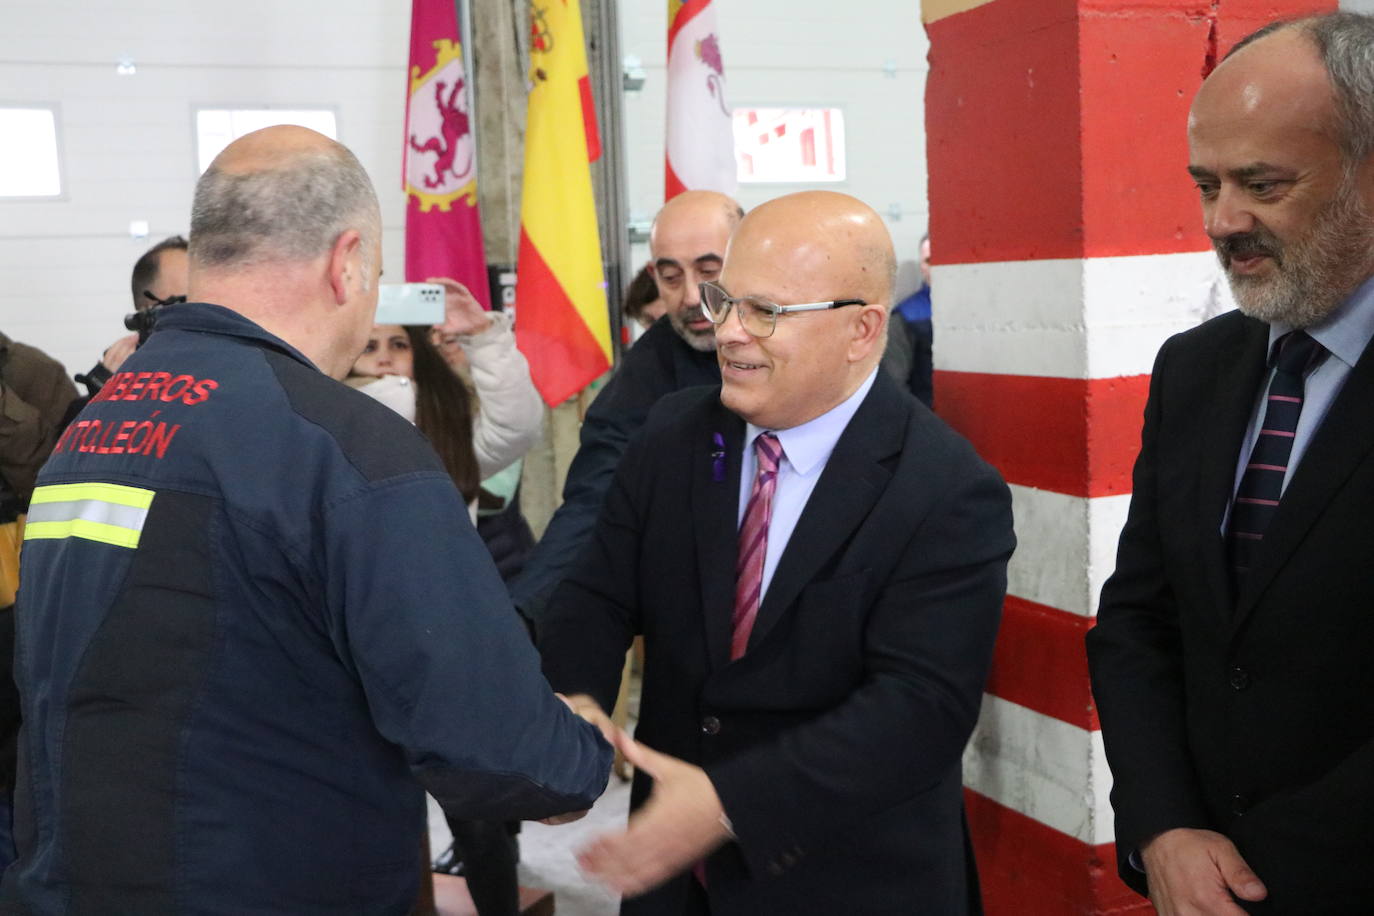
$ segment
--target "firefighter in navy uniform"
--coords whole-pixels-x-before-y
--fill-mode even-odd
[[[247,136],[228,147],[197,184],[190,245],[192,302],[164,312],[155,331],[61,436],[32,496],[19,601],[17,675],[23,706],[15,832],[20,857],[0,884],[0,911],[35,913],[406,913],[416,898],[426,788],[453,817],[490,820],[546,818],[587,809],[605,786],[612,753],[599,734],[554,695],[452,480],[421,435],[393,411],[338,382],[364,344],[375,311],[380,257],[378,204],[365,173],[347,149],[308,130],[278,126]]]

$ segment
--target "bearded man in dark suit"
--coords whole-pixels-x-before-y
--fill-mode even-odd
[[[596,841],[580,855],[584,869],[628,896],[624,914],[962,914],[981,911],[963,815],[960,758],[978,713],[1005,589],[1005,567],[1014,545],[1008,488],[962,439],[878,368],[887,331],[895,260],[882,217],[854,198],[828,191],[781,197],[749,213],[730,242],[719,284],[702,284],[703,304],[715,324],[723,386],[686,390],[663,399],[623,461],[580,569],[556,593],[539,634],[546,675],[587,716],[613,703],[625,650],[636,633],[645,637],[645,673],[637,743],[619,739],[638,769],[629,828]]]
[[[1193,103],[1188,125],[1190,172],[1200,192],[1204,221],[1241,308],[1165,342],[1155,365],[1128,521],[1121,538],[1116,572],[1103,589],[1098,625],[1087,636],[1093,683],[1111,769],[1121,876],[1166,914],[1367,914],[1374,911],[1374,647],[1374,356],[1374,70],[1374,18],[1336,14],[1269,27],[1244,40],[1206,80]]]

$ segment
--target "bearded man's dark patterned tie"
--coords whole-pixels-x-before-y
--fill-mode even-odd
[[[1304,331],[1293,331],[1275,341],[1270,364],[1275,370],[1269,386],[1260,431],[1246,465],[1232,508],[1227,538],[1233,580],[1238,586],[1252,566],[1268,526],[1279,505],[1304,398],[1305,377],[1327,357],[1328,351]]]

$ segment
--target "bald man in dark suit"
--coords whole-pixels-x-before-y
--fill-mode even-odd
[[[883,220],[866,205],[841,193],[809,192],[774,200],[749,213],[731,240],[719,284],[703,284],[702,300],[715,325],[723,386],[682,391],[663,400],[619,468],[594,536],[577,573],[556,593],[539,634],[546,675],[586,716],[611,708],[626,647],[637,633],[645,636],[645,676],[637,743],[618,739],[638,769],[628,830],[599,840],[581,854],[583,868],[627,896],[626,914],[964,914],[982,911],[963,815],[960,758],[978,714],[1005,588],[1005,567],[1014,544],[1008,489],[969,445],[878,368],[889,318],[893,255]]]

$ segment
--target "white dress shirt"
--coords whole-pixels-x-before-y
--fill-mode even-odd
[[[757,468],[754,442],[761,433],[772,432],[780,442],[784,455],[780,463],[773,499],[762,579],[761,601],[766,594],[779,561],[804,508],[840,437],[871,388],[876,376],[876,368],[851,396],[827,412],[799,426],[782,430],[771,430],[748,423],[741,470],[737,525],[742,525]]]

